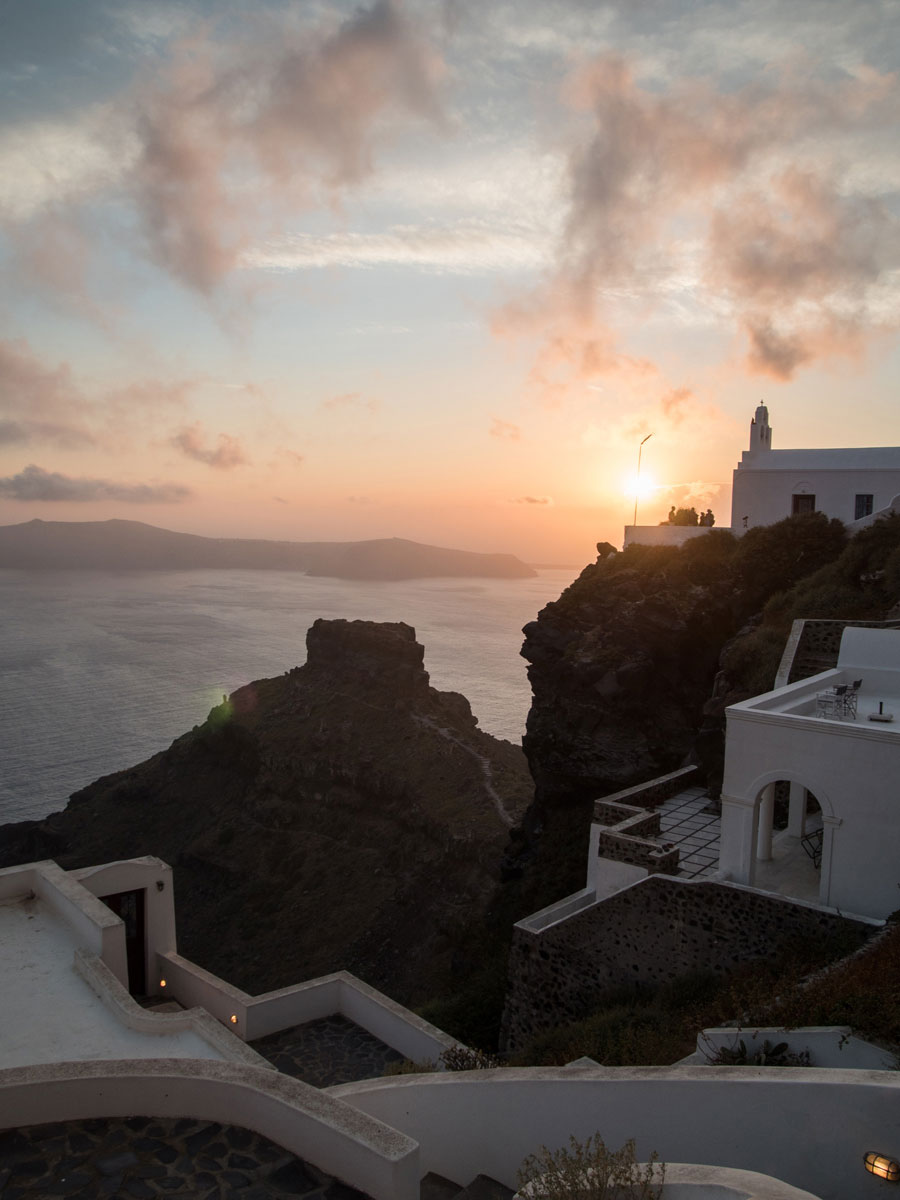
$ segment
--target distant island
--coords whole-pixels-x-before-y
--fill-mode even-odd
[[[511,554],[474,552],[438,547],[398,538],[348,542],[302,542],[249,539],[213,538],[170,531],[137,521],[116,520],[88,522],[34,521],[0,527],[0,568],[36,569],[165,570],[204,569],[294,570],[305,574],[356,580],[400,580],[431,577],[527,578],[535,576],[535,570]]]

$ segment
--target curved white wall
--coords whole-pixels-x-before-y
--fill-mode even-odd
[[[243,1066],[198,1060],[121,1061],[66,1063],[0,1070],[0,1129],[95,1117],[187,1117],[243,1126],[261,1134],[377,1200],[418,1200],[420,1175],[417,1147],[409,1138],[312,1087],[276,1073]]]
[[[862,1157],[869,1149],[900,1158],[900,1077],[897,1073],[774,1068],[691,1068],[545,1068],[458,1073],[370,1081],[329,1089],[334,1094],[419,1141],[423,1172],[435,1171],[462,1182],[484,1172],[514,1187],[520,1162],[543,1145],[553,1148],[566,1144],[570,1135],[583,1139],[597,1131],[615,1148],[634,1136],[639,1158],[646,1159],[655,1149],[664,1161],[718,1165],[761,1172],[827,1200],[860,1200],[881,1195],[882,1183],[864,1170]]]

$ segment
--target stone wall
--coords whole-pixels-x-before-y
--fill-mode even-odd
[[[677,873],[679,852],[676,846],[659,841],[660,813],[630,805],[618,804],[605,799],[596,802],[594,809],[594,824],[599,827],[597,837],[597,853],[599,857],[640,866],[651,872]]]
[[[653,874],[638,883],[537,933],[516,926],[510,951],[509,978],[501,1044],[504,1049],[517,1050],[542,1031],[585,1016],[607,989],[629,983],[658,985],[700,968],[723,973],[748,960],[774,958],[782,946],[799,937],[829,934],[843,928],[868,929],[865,924],[782,898],[711,880],[680,880]]]
[[[784,654],[789,661],[783,660],[779,668],[777,686],[793,683],[837,666],[841,638],[844,630],[847,626],[873,628],[900,628],[900,621],[894,620],[877,621],[809,619],[795,622]]]
[[[699,784],[699,768],[694,764],[654,778],[646,782],[605,796],[595,802],[595,820],[602,820],[597,814],[598,806],[609,804],[622,804],[633,805],[645,808],[651,808],[661,804],[687,787]]]

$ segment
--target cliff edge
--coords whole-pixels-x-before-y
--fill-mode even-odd
[[[307,664],[240,689],[212,710],[205,722],[141,765],[106,777],[75,794],[64,812],[4,829],[2,865],[51,856],[67,868],[145,854],[156,854],[176,867],[176,908],[182,953],[254,994],[338,969],[347,969],[409,1004],[452,988],[454,973],[467,969],[467,940],[497,891],[502,847],[532,797],[531,781],[521,749],[481,732],[464,696],[432,689],[415,632],[409,625],[318,619],[307,634]]]

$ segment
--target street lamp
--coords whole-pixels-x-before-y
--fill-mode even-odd
[[[638,502],[640,487],[641,457],[643,446],[648,439],[653,436],[652,432],[644,437],[639,446],[637,470],[635,489],[635,500],[633,524],[636,528],[637,520]]]

